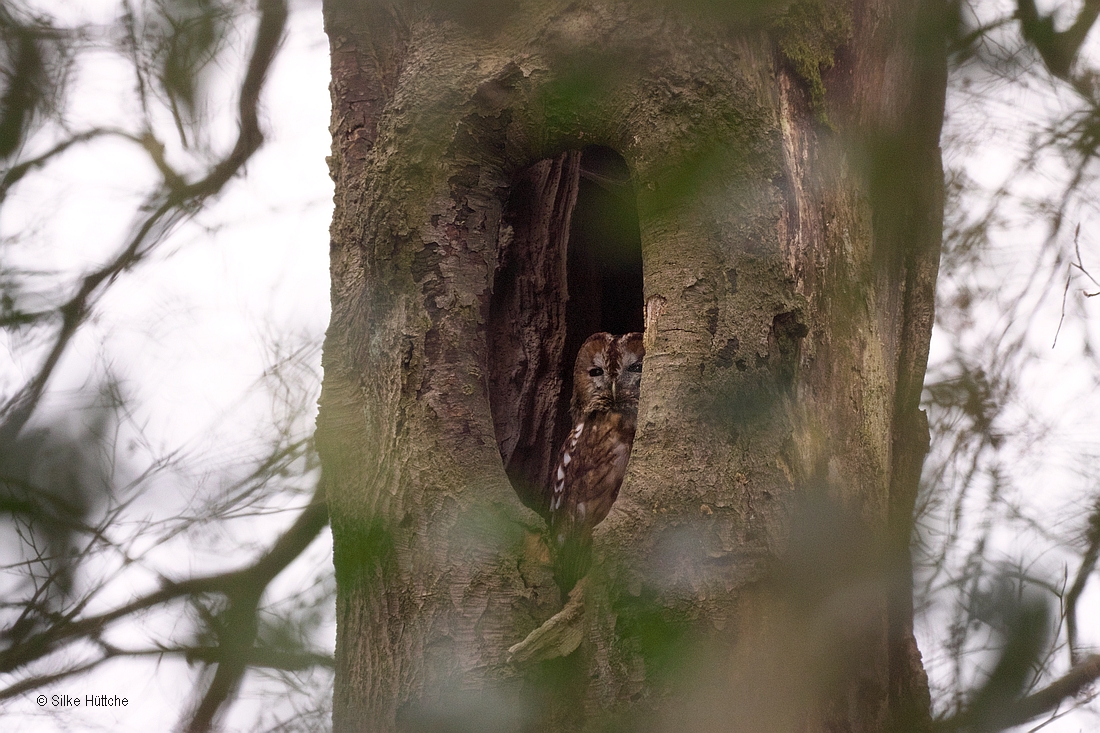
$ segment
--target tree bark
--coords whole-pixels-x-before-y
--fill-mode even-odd
[[[325,377],[317,432],[334,535],[338,601],[335,731],[648,729],[815,731],[919,730],[928,724],[927,688],[912,635],[909,520],[928,434],[918,404],[927,355],[942,214],[939,136],[946,80],[936,2],[803,0],[736,14],[720,5],[631,2],[327,2],[324,9],[332,53],[334,219],[332,227],[332,318],[324,350]],[[579,330],[611,317],[567,314],[586,295],[568,273],[580,235],[569,230],[578,185],[577,159],[590,145],[622,156],[636,197],[645,299],[624,283],[624,308],[645,314],[646,357],[636,442],[619,500],[595,536],[596,566],[564,610],[541,536],[540,479],[560,441],[563,396]]]

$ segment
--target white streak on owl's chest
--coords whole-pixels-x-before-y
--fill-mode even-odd
[[[565,482],[565,469],[572,460],[572,455],[584,430],[585,424],[582,420],[575,426],[569,437],[568,445],[563,454],[555,473],[554,494],[551,504],[551,510],[556,511],[560,508],[564,496]]]

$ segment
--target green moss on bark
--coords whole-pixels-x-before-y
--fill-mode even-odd
[[[847,0],[798,0],[772,22],[772,28],[781,52],[802,80],[810,86],[811,104],[819,121],[829,125],[824,103],[826,90],[822,78],[822,71],[830,68],[835,64],[835,50],[849,41],[852,33],[851,9]]]

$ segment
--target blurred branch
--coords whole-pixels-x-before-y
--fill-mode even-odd
[[[285,567],[302,553],[306,547],[328,522],[327,507],[316,499],[299,518],[289,532],[284,534],[268,554],[253,566],[237,583],[233,583],[225,592],[230,604],[224,617],[210,625],[217,630],[219,655],[212,663],[217,665],[216,671],[185,729],[190,733],[202,733],[211,729],[217,713],[232,696],[249,666],[249,659],[253,652],[257,631],[257,613],[262,594],[272,579]]]
[[[1076,20],[1067,30],[1060,32],[1055,31],[1053,15],[1039,15],[1034,0],[1018,0],[1016,17],[1020,20],[1022,33],[1025,39],[1031,42],[1038,51],[1050,73],[1059,78],[1076,84],[1077,80],[1071,77],[1071,68],[1084,41],[1100,13],[1100,0],[1085,0]]]
[[[1063,676],[1037,692],[1015,701],[1004,704],[997,713],[997,725],[993,728],[976,728],[980,730],[1004,730],[1027,722],[1047,713],[1054,711],[1065,699],[1075,696],[1093,682],[1100,678],[1100,654],[1094,654],[1073,667]],[[975,729],[968,710],[936,723],[935,730],[940,732]]]
[[[50,82],[43,50],[39,45],[41,28],[34,23],[23,23],[12,14],[6,3],[0,6],[0,40],[10,61],[10,67],[5,74],[6,87],[0,97],[0,158],[6,158],[18,149],[35,112],[44,104],[49,92]]]
[[[334,668],[335,664],[333,656],[314,652],[292,651],[256,646],[246,649],[244,663],[250,667],[261,667],[289,671],[306,670],[317,666]],[[195,660],[207,663],[217,663],[226,661],[227,656],[224,648],[216,646],[190,647],[185,647],[163,650],[131,651],[122,653],[128,656],[154,656],[160,654],[184,654],[189,660]]]
[[[197,211],[207,199],[219,193],[262,144],[263,136],[259,126],[257,108],[263,84],[284,32],[288,13],[287,0],[259,0],[260,18],[253,49],[239,96],[239,131],[233,150],[203,177],[192,183],[182,185],[167,176],[161,186],[147,201],[141,210],[149,212],[140,222],[124,247],[109,263],[84,277],[76,293],[58,309],[62,319],[53,344],[36,373],[0,407],[0,443],[11,442],[36,410],[48,381],[77,331],[102,293],[120,274],[141,262],[161,242],[174,226]],[[156,158],[156,146],[147,144],[146,148]]]
[[[0,673],[10,672],[47,655],[58,649],[61,645],[82,638],[96,638],[112,622],[135,613],[182,597],[218,593],[230,599],[258,598],[273,579],[302,553],[328,523],[327,508],[318,489],[318,493],[289,529],[280,536],[271,549],[250,566],[239,570],[175,582],[167,581],[161,589],[105,613],[81,619],[76,618],[83,608],[83,603],[59,619],[52,627],[32,635],[0,653]],[[10,696],[6,690],[0,692],[0,699]]]
[[[90,671],[109,659],[109,657],[102,657],[89,662],[51,674],[36,676],[22,681],[0,690],[0,700],[9,699],[23,695],[27,692],[58,681]]]
[[[1063,676],[1046,687],[1010,705],[1005,713],[1005,719],[1009,725],[1019,725],[1053,710],[1065,699],[1076,695],[1091,683],[1100,678],[1100,654],[1092,655],[1073,667]]]
[[[254,504],[253,495],[259,492],[269,478],[288,468],[290,463],[298,459],[306,449],[312,446],[312,437],[295,441],[277,447],[267,456],[249,473],[226,488],[224,500],[208,506],[204,513],[223,519],[227,519],[239,515],[243,508]]]
[[[1087,546],[1073,584],[1067,594],[1065,601],[1066,605],[1067,643],[1071,665],[1079,662],[1077,650],[1077,605],[1080,597],[1086,586],[1087,582],[1095,568],[1100,554],[1100,500],[1089,517],[1089,522],[1086,538]]]
[[[228,151],[209,158],[191,175],[174,166],[154,128],[150,100],[150,78],[159,80],[186,149],[179,102],[195,114],[200,71],[213,60],[242,4],[208,0],[156,4],[153,12],[123,0],[122,40],[115,39],[134,66],[143,119],[128,131],[105,127],[73,133],[51,103],[64,81],[57,59],[64,60],[73,47],[50,41],[50,20],[19,21],[0,3],[0,56],[6,64],[0,86],[0,155],[11,155],[13,164],[0,172],[0,205],[27,175],[54,163],[69,150],[110,135],[140,146],[161,177],[148,190],[117,250],[84,271],[55,301],[28,314],[14,306],[17,288],[5,289],[5,328],[36,324],[46,336],[37,368],[0,402],[0,446],[17,454],[38,409],[56,368],[108,289],[163,244],[178,224],[196,215],[234,179],[265,141],[258,114],[259,100],[288,23],[288,0],[255,0],[248,15],[258,20],[237,93],[238,132]],[[22,542],[34,557],[20,565],[29,582],[25,599],[0,605],[11,622],[0,630],[0,670],[25,677],[0,692],[0,700],[90,671],[112,658],[175,655],[208,668],[196,685],[197,704],[179,726],[189,731],[206,731],[234,697],[248,668],[262,667],[289,672],[320,666],[332,668],[333,659],[299,645],[296,621],[279,621],[285,626],[269,627],[261,603],[272,581],[304,552],[329,522],[321,488],[317,488],[310,503],[273,545],[245,568],[172,582],[163,573],[160,588],[93,616],[88,613],[93,598],[102,598],[107,581],[74,597],[68,594],[73,585],[63,574],[94,556],[92,549],[109,544],[121,554],[123,569],[137,562],[124,545],[112,545],[107,531],[119,508],[93,527],[83,521],[88,511],[70,515],[53,506],[58,500],[15,475],[0,477],[12,495],[0,496],[0,515],[11,515]],[[134,622],[138,614],[181,601],[199,614],[196,639],[139,650],[117,648],[105,640],[115,621]],[[265,487],[309,451],[310,440],[292,440],[289,431],[280,435],[272,453],[244,478],[234,484],[228,500],[194,521],[230,518],[233,509],[261,504]],[[18,159],[42,109],[58,124],[47,150],[35,147],[36,158]],[[67,660],[48,674],[37,674],[58,652],[84,648],[91,644],[93,659]],[[48,542],[57,526],[68,535],[91,535],[84,549]],[[294,468],[307,477],[312,471],[308,457]],[[189,526],[190,520],[182,516],[172,521],[179,527]],[[46,592],[68,581],[63,594]]]
[[[204,179],[193,186],[195,197],[206,197],[204,191],[212,186],[219,190],[240,168],[263,143],[263,135],[258,123],[258,102],[265,78],[281,42],[288,15],[287,0],[258,0],[260,18],[253,49],[239,98],[240,131],[233,151]]]
[[[36,676],[23,680],[0,691],[0,699],[9,699],[53,683],[88,672],[109,660],[126,657],[173,656],[183,656],[189,661],[199,661],[211,664],[226,660],[226,650],[216,646],[176,647],[139,650],[122,650],[101,643],[103,654],[91,661],[50,674]],[[330,655],[306,651],[292,651],[255,646],[244,650],[244,661],[247,666],[287,671],[302,671],[317,667],[334,668],[334,660]]]
[[[217,713],[230,698],[238,687],[248,666],[247,657],[255,641],[257,630],[257,613],[262,589],[246,584],[236,588],[229,596],[230,601],[228,609],[221,619],[211,619],[211,627],[217,629],[219,644],[219,657],[210,663],[216,665],[215,672],[184,729],[190,733],[204,733],[212,728]]]
[[[11,476],[0,473],[0,486],[5,488],[16,487],[24,493],[18,496],[0,492],[0,514],[44,518],[71,531],[92,535],[100,534],[100,528],[92,526],[80,520],[63,501],[45,491],[40,487]],[[12,566],[0,566],[0,569],[8,569]]]
[[[0,205],[4,201],[10,189],[28,173],[43,166],[76,144],[86,142],[95,138],[107,135],[118,135],[129,136],[118,131],[99,128],[76,134],[57,144],[41,155],[8,168],[0,179]]]

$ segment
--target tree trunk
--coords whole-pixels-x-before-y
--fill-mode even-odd
[[[928,724],[927,690],[911,630],[910,517],[928,434],[918,405],[930,333],[942,210],[939,135],[946,75],[935,2],[807,0],[733,12],[719,3],[485,1],[400,3],[325,1],[332,56],[334,219],[332,230],[332,317],[324,352],[325,378],[317,433],[334,535],[339,605],[334,730],[645,730],[844,731],[919,730]],[[594,569],[568,598],[555,587],[542,534],[543,490],[564,431],[573,356],[590,332],[637,330],[644,317],[646,353],[637,435],[627,476],[612,514],[596,529]]]

